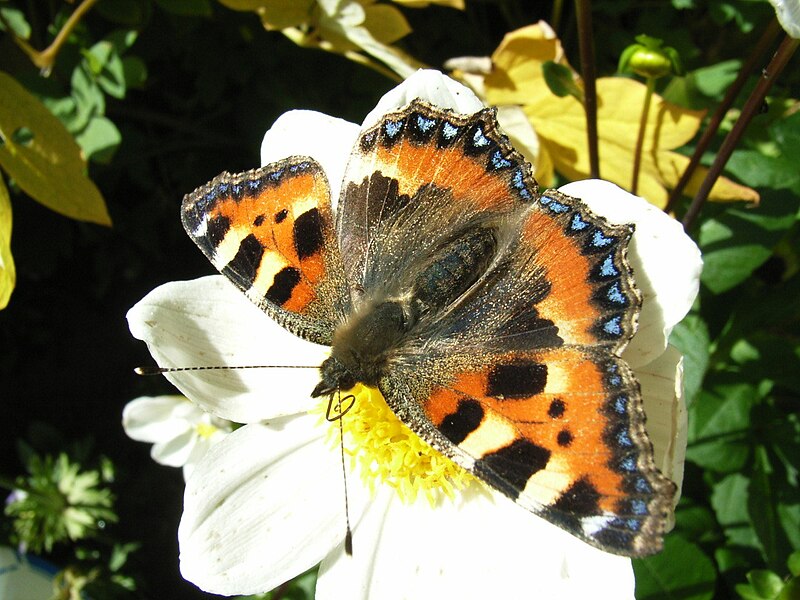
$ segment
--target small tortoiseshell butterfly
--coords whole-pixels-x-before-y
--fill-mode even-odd
[[[493,109],[464,116],[417,100],[360,135],[349,160],[336,213],[332,210],[328,181],[319,164],[307,157],[293,157],[241,174],[224,173],[184,198],[181,217],[188,233],[215,266],[265,312],[291,332],[312,342],[331,346],[331,354],[322,365],[314,396],[334,394],[359,382],[379,389],[396,415],[430,445],[515,502],[600,549],[638,557],[659,551],[676,486],[657,470],[645,428],[639,385],[620,353],[635,332],[641,301],[625,255],[634,227],[611,225],[577,200],[552,190],[540,193],[529,166],[498,129]]]

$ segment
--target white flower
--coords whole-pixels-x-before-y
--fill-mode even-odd
[[[800,2],[797,0],[769,0],[769,1],[776,13],[777,18],[783,28],[789,36],[796,39],[800,38]]]
[[[185,477],[189,476],[194,466],[208,451],[212,445],[222,440],[232,429],[230,422],[212,415],[191,402],[186,397],[179,395],[166,395],[155,397],[142,397],[132,400],[124,407],[122,424],[127,435],[134,440],[152,443],[151,457],[160,464],[175,467],[183,467]]]
[[[179,535],[182,575],[206,591],[223,594],[247,594],[267,591],[321,562],[316,595],[321,600],[523,597],[554,598],[633,598],[634,582],[630,559],[599,551],[478,484],[472,483],[432,507],[425,489],[400,477],[383,486],[381,478],[362,480],[365,469],[358,452],[346,462],[349,507],[354,535],[354,553],[348,557],[343,548],[345,520],[343,479],[338,447],[330,441],[331,425],[323,420],[317,401],[308,397],[319,377],[315,369],[265,369],[173,373],[166,376],[199,406],[221,417],[246,424],[211,449],[188,480]],[[630,253],[645,298],[639,330],[625,355],[641,381],[657,463],[667,476],[680,480],[685,442],[685,414],[682,403],[680,354],[666,348],[669,331],[687,312],[697,291],[700,264],[699,250],[671,219],[645,202],[608,183],[590,180],[565,187],[567,193],[584,198],[594,210],[612,220],[637,224]],[[132,335],[146,342],[159,365],[320,365],[329,351],[286,333],[219,275],[191,281],[165,284],[149,294],[127,313]],[[294,111],[282,116],[266,134],[261,153],[264,164],[289,155],[310,155],[325,168],[336,199],[348,153],[361,128],[317,113]],[[481,102],[468,90],[437,72],[421,71],[384,97],[364,123],[372,124],[384,113],[418,97],[440,106],[470,113],[481,108]],[[379,444],[381,431],[388,430],[379,451],[391,452],[410,441],[398,434],[397,424],[378,422],[365,427],[369,442]],[[393,456],[394,466],[375,461],[367,467],[383,473],[390,468],[414,470],[415,452]],[[373,406],[359,396],[358,406],[346,415],[344,423],[356,422],[362,404]],[[437,454],[420,457],[439,469]],[[407,500],[420,491],[422,499]]]

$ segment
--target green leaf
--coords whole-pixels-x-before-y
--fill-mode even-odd
[[[783,581],[777,574],[771,571],[762,569],[757,569],[748,573],[747,578],[756,593],[762,597],[771,599],[776,598],[783,588]]]
[[[713,563],[698,547],[675,534],[666,536],[664,549],[661,553],[642,559],[632,560],[636,582],[635,597],[639,600],[658,600],[663,599],[702,600],[711,598],[714,592],[716,573]]]
[[[687,76],[691,79],[694,86],[699,92],[708,97],[715,98],[724,93],[737,77],[741,64],[741,60],[728,60],[710,66],[697,69]]]
[[[31,28],[23,12],[14,8],[5,6],[0,8],[0,14],[4,18],[0,23],[0,31],[6,31],[5,22],[19,39],[29,40],[31,33]]]
[[[689,314],[674,328],[670,338],[670,343],[678,349],[684,356],[684,389],[687,406],[691,406],[696,396],[699,391],[709,363],[709,348],[710,342],[708,328],[706,324],[698,314]]]
[[[147,78],[147,66],[141,59],[135,56],[123,57],[122,64],[126,89],[137,88],[142,88]]]
[[[705,221],[700,228],[699,241],[704,256],[704,267],[701,280],[715,295],[724,292],[742,283],[762,264],[772,255],[773,249],[796,220],[800,198],[790,193],[767,190],[762,193],[762,205],[752,209],[730,208],[718,215]]]
[[[774,470],[771,464],[765,447],[759,444],[754,451],[754,463],[748,497],[748,509],[751,521],[764,551],[767,565],[774,570],[782,570],[786,558],[791,550],[785,534],[782,529],[780,517],[777,513],[778,497],[777,499],[778,488],[783,482],[774,481]]]
[[[800,364],[800,345],[788,336],[764,331],[756,331],[747,338],[738,340],[732,347],[730,356],[732,360],[741,366],[740,370],[750,381],[757,381],[767,379],[796,393],[800,393],[800,370],[794,369],[786,369],[787,364]]]
[[[699,543],[712,542],[721,538],[715,517],[711,510],[706,506],[702,505],[690,505],[688,498],[682,497],[680,502],[676,511],[676,528],[687,538]]]
[[[101,116],[105,114],[105,97],[94,77],[88,71],[85,65],[78,64],[73,71],[71,79],[72,93],[76,108],[76,115],[71,127],[78,131],[83,130],[95,116]]]
[[[1,175],[0,178],[0,309],[5,308],[8,304],[11,295],[16,283],[16,275],[15,266],[10,246],[12,227],[12,209],[8,190]]]
[[[747,509],[748,503],[750,479],[739,473],[734,473],[726,477],[715,485],[710,500],[718,521],[723,528],[730,545],[753,548],[760,551],[761,547],[757,536],[750,523],[750,516]]]
[[[112,158],[121,141],[121,135],[115,124],[105,117],[95,117],[81,133],[76,136],[76,140],[80,145],[87,157],[92,160],[99,163],[108,164]]]
[[[79,147],[60,121],[8,74],[0,71],[0,165],[28,195],[52,210],[71,218],[106,225],[112,224],[103,199],[95,184],[84,174],[85,165]],[[17,141],[19,133],[28,130],[33,138],[22,144]]]
[[[689,422],[687,459],[707,469],[722,472],[732,472],[741,469],[745,463],[749,453],[748,437],[750,421],[750,411],[759,396],[758,391],[750,385],[738,383],[717,383],[710,391],[702,391],[695,402],[689,408]]]
[[[800,194],[800,171],[796,167],[796,158],[800,150],[800,113],[795,113],[788,117],[774,122],[767,129],[768,139],[774,142],[763,151],[747,150],[739,150],[733,153],[725,169],[752,187],[768,187],[774,189],[792,189],[796,194]]]
[[[583,91],[577,86],[570,68],[565,65],[557,63],[553,61],[547,61],[542,64],[542,72],[546,83],[552,93],[559,97],[572,96],[583,103]]]
[[[789,557],[787,561],[787,565],[791,576],[796,577],[800,576],[800,551],[794,551]]]
[[[781,593],[778,598],[778,600],[798,600],[800,597],[800,579],[794,578],[787,583],[784,587]]]
[[[125,36],[127,32],[117,33],[114,40],[102,40],[83,52],[87,67],[99,86],[109,95],[119,99],[124,98],[126,89],[123,63],[120,54],[127,46],[127,38],[131,37],[135,41],[135,36]]]

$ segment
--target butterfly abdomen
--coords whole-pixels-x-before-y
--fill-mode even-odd
[[[497,243],[494,231],[487,227],[476,227],[465,232],[440,248],[415,279],[411,291],[411,296],[415,309],[419,311],[439,310],[449,305],[472,285],[487,269],[497,251]]]

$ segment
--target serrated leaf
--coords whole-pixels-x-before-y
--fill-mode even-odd
[[[81,156],[80,148],[58,119],[8,74],[0,72],[0,160],[0,165],[27,194],[45,206],[67,217],[109,226],[111,221],[101,194],[92,181],[84,174],[85,164]],[[30,130],[32,137],[28,143],[15,143],[15,134],[24,129]]]
[[[664,599],[701,600],[712,598],[714,591],[716,576],[716,571],[712,562],[697,546],[676,534],[666,536],[663,552],[643,559],[632,560],[636,582],[635,597],[639,600],[660,600]]]
[[[15,286],[16,280],[15,266],[10,246],[12,227],[12,209],[8,190],[1,175],[0,178],[0,309],[5,308],[8,304],[11,295]]]

